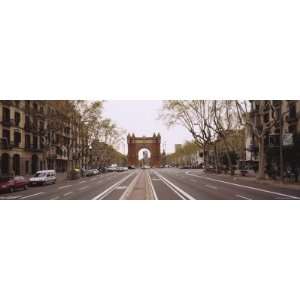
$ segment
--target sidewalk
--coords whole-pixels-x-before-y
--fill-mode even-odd
[[[256,177],[252,176],[246,176],[236,175],[232,176],[228,174],[218,174],[210,172],[204,172],[207,176],[211,175],[216,176],[218,176],[218,178],[230,179],[233,181],[240,181],[245,183],[248,182],[255,183],[259,183],[265,185],[281,188],[284,187],[284,188],[288,188],[296,190],[300,190],[300,182],[296,183],[281,183],[280,181],[276,181],[271,179],[258,180]]]

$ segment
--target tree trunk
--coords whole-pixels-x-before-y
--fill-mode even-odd
[[[203,158],[204,170],[207,170],[207,164],[206,149],[206,145],[204,142],[203,147]]]
[[[263,138],[259,138],[258,143],[259,141],[259,168],[258,170],[257,179],[265,179],[265,149],[264,140]]]
[[[224,144],[226,152],[227,162],[228,160],[228,165],[230,172],[231,176],[235,175],[234,174],[234,172],[232,162],[230,155],[230,153],[228,145],[226,139],[224,139]]]
[[[216,173],[218,174],[219,173],[218,162],[218,157],[216,145],[215,144],[214,150],[215,154],[214,152],[215,161],[215,165]]]

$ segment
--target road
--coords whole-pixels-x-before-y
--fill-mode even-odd
[[[300,199],[300,189],[284,187],[277,187],[254,181],[228,177],[224,175],[206,174],[201,170],[186,170],[171,168],[165,169],[130,170],[120,173],[108,173],[72,181],[66,180],[52,185],[32,187],[25,191],[19,191],[12,193],[0,194],[0,199],[31,200],[77,200],[81,199],[94,200],[201,200],[205,199],[218,200],[224,200],[228,199],[239,200],[254,200],[265,199],[263,200],[280,199],[293,200]]]

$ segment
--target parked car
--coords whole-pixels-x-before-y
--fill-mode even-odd
[[[86,171],[86,176],[91,176],[100,174],[99,170],[97,169],[90,169]]]
[[[98,169],[100,173],[105,173],[106,172],[106,168],[104,167],[99,167]]]
[[[4,177],[0,177],[0,191],[3,192],[7,191],[12,192],[18,189],[22,189],[26,190],[28,187],[28,181],[22,176],[14,176],[16,177],[8,176],[2,176]]]
[[[92,169],[93,175],[99,175],[100,173],[101,172],[97,169],[93,169],[93,171]]]
[[[79,179],[81,174],[80,169],[74,169],[70,171],[69,177],[72,181],[73,180]]]
[[[134,165],[130,165],[129,167],[128,165],[128,169],[135,169],[135,166]]]
[[[106,168],[106,171],[109,172],[113,172],[117,171],[117,166],[110,166]]]
[[[29,183],[30,186],[37,185],[53,184],[56,183],[56,171],[54,170],[42,170],[37,172],[36,172],[33,177],[30,178]]]
[[[119,172],[127,171],[128,169],[128,167],[116,167],[116,171]]]

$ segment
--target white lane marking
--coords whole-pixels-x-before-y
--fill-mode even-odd
[[[147,174],[151,190],[152,190],[152,193],[154,197],[154,200],[158,200],[158,196],[157,195],[154,187],[152,182],[150,174],[147,172]]]
[[[251,199],[246,197],[238,194],[235,196],[246,200],[253,200]]]
[[[142,173],[141,172],[137,172],[137,174],[128,186],[119,199],[120,200],[130,200],[128,199],[127,198],[132,191],[139,177]]]
[[[88,186],[83,186],[85,187],[79,188],[79,190],[83,190],[88,188]]]
[[[120,186],[115,189],[117,190],[122,190],[127,188],[127,186]]]
[[[215,186],[211,185],[205,185],[207,187],[215,190],[219,189]]]
[[[59,196],[57,196],[51,199],[49,200],[58,200],[59,198]]]
[[[114,184],[99,194],[93,198],[91,199],[94,200],[100,200],[104,198],[104,197],[110,193],[118,186],[125,181],[131,176],[136,173],[131,173],[125,177]]]
[[[183,199],[185,200],[185,198],[189,199],[190,200],[195,200],[195,198],[194,198],[190,195],[174,184],[159,173],[155,171],[153,171],[156,175],[157,176],[161,178],[165,183],[169,184],[169,187],[178,195]],[[180,196],[183,195],[184,197]]]
[[[71,194],[72,194],[72,192],[68,192],[66,193],[62,196],[67,196]]]
[[[79,184],[85,183],[87,181],[85,180],[81,181],[80,180]]]
[[[152,181],[161,181],[161,179],[159,178],[152,178]]]
[[[44,192],[41,192],[34,194],[23,197],[19,198],[21,199],[25,199],[35,196],[39,195],[44,194]]]
[[[58,189],[62,189],[65,188],[73,186],[71,185],[66,185],[64,186],[58,187]]]
[[[201,178],[207,180],[224,183],[226,184],[235,186],[248,189],[259,191],[271,194],[273,194],[281,196],[288,197],[293,199],[300,200],[300,198],[295,196],[285,194],[276,192],[274,192],[267,190],[253,187],[244,185],[242,185],[234,183],[228,182],[221,180],[215,179],[208,177],[200,176],[192,174],[189,173],[191,172],[186,172],[187,175],[196,177]]]

